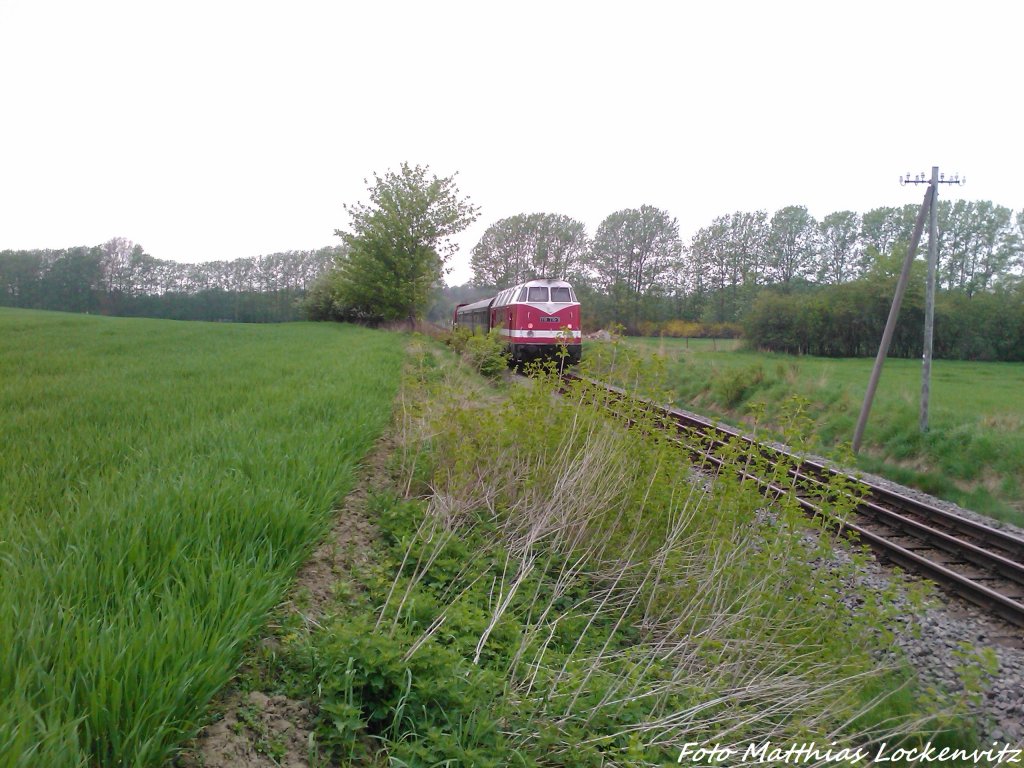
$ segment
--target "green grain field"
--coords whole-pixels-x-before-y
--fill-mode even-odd
[[[885,363],[857,465],[1002,519],[1024,525],[1024,364],[933,360],[929,432],[922,434],[919,429],[921,360],[889,359]],[[759,406],[768,422],[778,424],[787,400],[796,395],[805,402],[813,449],[836,452],[852,438],[874,359],[840,359],[758,353],[737,349],[735,342],[671,339],[630,340],[630,344],[665,355],[667,362],[667,381],[681,406],[750,426]]]
[[[401,336],[330,324],[237,325],[109,318],[0,309],[0,649],[0,766],[160,765],[201,723],[206,705],[233,674],[245,645],[281,598],[297,567],[326,527],[333,504],[352,487],[355,466],[387,422],[404,355]]]

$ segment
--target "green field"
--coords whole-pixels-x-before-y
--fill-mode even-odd
[[[1024,515],[1024,363],[984,363],[938,360],[933,362],[929,432],[921,434],[918,427],[921,368],[920,360],[888,359],[885,364],[857,466],[950,499],[972,509],[1022,524]],[[750,426],[759,403],[764,403],[766,421],[777,425],[782,420],[785,401],[796,394],[806,402],[811,449],[834,452],[851,441],[874,359],[834,359],[757,353],[736,349],[736,342],[671,339],[637,339],[628,343],[667,357],[667,386],[678,395],[678,405]]]
[[[5,660],[0,672],[0,766],[159,765],[200,723],[207,703],[233,674],[246,642],[254,636],[327,523],[333,505],[352,485],[355,465],[388,421],[404,355],[403,337],[330,324],[237,325],[120,319],[0,309],[0,562],[0,643]]]
[[[905,663],[877,664],[894,607],[877,589],[866,590],[855,615],[834,601],[850,573],[812,568],[798,508],[780,499],[776,518],[750,525],[764,501],[736,478],[699,493],[673,446],[647,431],[615,429],[585,393],[555,399],[547,385],[508,386],[501,399],[471,396],[440,353],[421,350],[402,386],[407,337],[332,324],[245,325],[188,323],[0,310],[0,640],[7,660],[0,673],[0,766],[164,765],[205,720],[211,700],[244,662],[244,684],[309,703],[316,715],[308,751],[338,762],[383,748],[399,765],[506,765],[513,752],[523,765],[604,765],[606,756],[670,762],[681,738],[711,738],[729,726],[751,738],[797,738],[843,728],[859,740],[884,732],[914,739],[939,727],[971,735],[956,700],[932,694],[926,708],[903,683]],[[315,628],[281,606],[286,590],[354,479],[354,467],[386,425],[399,385],[409,390],[401,433],[399,489],[371,488],[365,513],[381,527],[368,564],[338,577],[338,618]],[[683,341],[665,344],[668,377],[697,404],[742,414],[755,395],[796,388],[803,375],[787,358],[771,359]],[[690,712],[667,739],[658,736],[677,712]],[[754,381],[730,410],[722,406],[747,379]],[[265,629],[276,643],[255,643]]]

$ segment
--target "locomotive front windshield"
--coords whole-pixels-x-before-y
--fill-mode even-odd
[[[549,296],[549,288],[546,286],[529,286],[522,289],[518,301],[525,301],[543,303],[551,302],[558,303],[571,303],[573,299],[571,291],[569,287],[561,286],[550,287],[550,299]]]
[[[551,302],[568,303],[572,301],[571,293],[569,287],[551,287]]]
[[[528,301],[533,302],[549,302],[548,293],[548,287],[539,287],[533,286],[528,288]]]

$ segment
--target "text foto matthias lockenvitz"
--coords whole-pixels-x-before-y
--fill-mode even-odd
[[[895,747],[883,742],[880,746],[864,747],[839,747],[837,741],[825,746],[813,742],[805,743],[775,744],[768,741],[741,745],[704,744],[696,742],[687,742],[682,746],[677,762],[723,766],[748,764],[775,765],[791,765],[828,763],[852,765],[874,763],[889,764],[971,763],[978,765],[1024,765],[1024,749],[997,742],[986,748],[935,747],[930,742],[918,747]]]

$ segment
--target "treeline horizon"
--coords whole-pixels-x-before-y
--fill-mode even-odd
[[[559,214],[522,214],[497,221],[489,227],[472,251],[473,278],[468,284],[446,292],[457,301],[471,300],[536,276],[559,277],[573,282],[581,299],[585,329],[620,327],[629,335],[677,335],[740,327],[751,344],[764,350],[842,356],[874,355],[920,207],[919,203],[876,208],[864,214],[840,210],[817,221],[804,206],[788,206],[770,215],[765,211],[741,211],[717,217],[683,244],[676,219],[651,205],[614,212],[601,223],[591,239],[582,223]],[[938,206],[936,350],[940,356],[968,359],[1020,359],[1024,329],[1014,330],[1024,312],[1024,213],[988,201],[940,201]],[[923,268],[929,245],[926,232],[917,254],[914,283],[903,312],[908,317],[923,310]],[[906,338],[892,349],[895,355],[920,355],[921,326],[912,318],[904,321]],[[985,333],[999,337],[986,342]]]
[[[142,246],[120,236],[99,245],[58,249],[0,250],[0,306],[121,316],[136,316],[170,319],[245,322],[279,322],[303,319],[301,302],[311,284],[332,264],[340,246],[329,246],[314,250],[296,250],[245,258],[189,263],[158,259],[146,253]]]
[[[557,213],[520,214],[493,222],[471,252],[472,279],[463,286],[435,286],[432,299],[421,311],[429,320],[447,325],[454,305],[542,275],[572,280],[582,303],[585,329],[620,327],[630,335],[744,335],[750,344],[763,350],[841,356],[873,354],[920,205],[875,208],[864,214],[840,210],[817,221],[804,206],[788,206],[770,215],[763,210],[720,215],[683,243],[676,218],[648,204],[608,215],[591,238],[582,223]],[[130,240],[115,238],[99,246],[0,252],[0,306],[133,316],[248,322],[280,322],[306,318],[373,320],[332,315],[331,273],[346,265],[351,254],[346,244],[249,258],[192,264],[156,259]],[[936,356],[966,359],[1018,360],[1024,355],[1024,213],[986,201],[940,201],[938,207]],[[916,313],[923,312],[923,262],[928,250],[927,233],[919,248],[915,272],[892,354],[906,357],[921,354]]]

